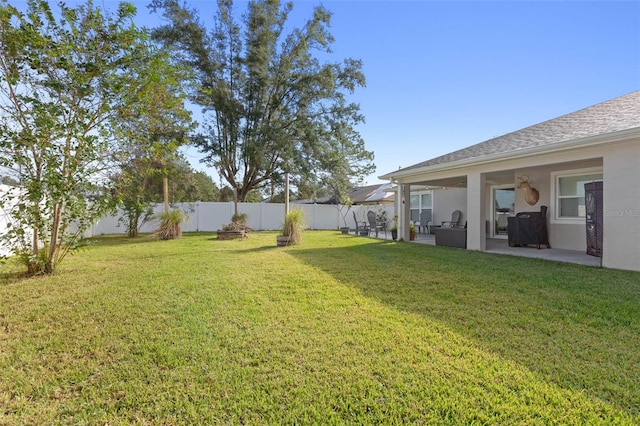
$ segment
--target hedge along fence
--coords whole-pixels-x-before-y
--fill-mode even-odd
[[[366,221],[366,215],[369,210],[373,210],[377,214],[385,210],[389,226],[394,214],[394,205],[364,205],[344,206],[313,204],[300,204],[290,203],[290,209],[302,209],[305,213],[305,221],[309,229],[318,230],[328,230],[337,229],[344,226],[343,215],[346,220],[346,225],[354,230],[355,224],[352,211],[356,213],[359,221]],[[182,225],[182,232],[212,232],[221,229],[223,225],[230,222],[234,212],[234,204],[230,202],[198,202],[194,203],[180,203],[172,205],[171,209],[182,209],[190,219]],[[254,230],[280,230],[283,224],[285,207],[283,203],[238,203],[238,213],[247,215],[247,225]],[[118,220],[123,216],[121,211],[115,215],[106,217],[100,220],[90,229],[85,233],[85,237],[96,236],[104,234],[123,234],[127,232],[126,224]],[[143,233],[154,232],[158,225],[158,220],[151,220],[144,223],[139,230]],[[163,204],[156,204],[153,213],[157,214],[163,212]]]

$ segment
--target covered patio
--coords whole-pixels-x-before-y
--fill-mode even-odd
[[[588,255],[583,251],[559,249],[538,249],[534,246],[520,247],[510,247],[507,240],[503,239],[486,238],[486,253],[541,259],[563,262],[595,267],[601,267],[601,258]],[[429,234],[419,233],[416,240],[410,241],[411,243],[431,245],[435,245],[435,235]],[[381,239],[391,240],[391,232],[386,234],[381,232],[378,238]]]
[[[399,238],[408,240],[411,222],[416,222],[412,196],[417,187],[432,190],[433,222],[435,226],[447,220],[454,210],[463,213],[457,226],[464,227],[466,249],[559,260],[571,259],[575,262],[619,269],[639,270],[640,203],[637,196],[640,180],[637,159],[640,152],[640,91],[632,93],[549,120],[380,176],[397,187],[396,205]],[[547,247],[541,250],[509,246],[505,238],[511,239],[512,243],[526,245],[533,241]],[[585,255],[588,250],[595,258]]]

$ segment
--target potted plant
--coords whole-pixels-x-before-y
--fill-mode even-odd
[[[349,234],[350,228],[346,223],[347,219],[346,219],[349,212],[352,206],[352,200],[348,197],[344,197],[341,203],[337,204],[336,206],[340,213],[342,217],[344,226],[340,227],[341,234]],[[346,207],[346,212],[345,210]]]
[[[277,236],[277,245],[282,246],[298,244],[302,241],[302,232],[305,226],[304,217],[304,212],[301,210],[292,210],[285,216],[285,220],[283,225],[282,234]]]
[[[393,240],[397,240],[397,226],[398,216],[396,213],[393,218],[393,223],[390,229],[392,234],[392,238]]]
[[[413,222],[410,222],[409,226],[410,236],[410,240],[415,240],[417,237],[417,229]]]
[[[157,237],[162,240],[178,239],[182,237],[182,233],[180,225],[188,219],[185,213],[181,210],[173,210],[159,214],[160,225],[154,234]]]
[[[248,233],[249,229],[246,224],[247,216],[245,213],[240,214],[234,214],[230,223],[223,225],[222,229],[217,231],[218,239],[220,240],[239,239],[246,238]]]

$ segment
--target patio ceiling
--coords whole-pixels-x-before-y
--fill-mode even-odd
[[[423,185],[427,187],[436,188],[448,187],[449,188],[467,188],[467,176],[464,175],[450,177],[429,179],[411,183],[412,187],[414,186]],[[511,169],[507,170],[492,172],[486,174],[486,180],[487,184],[494,185],[513,183],[514,179],[515,170]]]

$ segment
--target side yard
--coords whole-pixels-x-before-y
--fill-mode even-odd
[[[275,244],[275,232],[254,233],[247,240],[217,241],[214,234],[186,234],[182,240],[159,242],[144,236],[132,241],[120,236],[100,237],[86,250],[68,258],[56,276],[24,280],[6,279],[11,266],[0,267],[0,424],[206,424],[235,423],[264,424],[360,424],[397,423],[452,424],[639,424],[640,414],[640,274],[430,246],[354,237],[333,231],[306,232],[301,246],[279,248]]]

